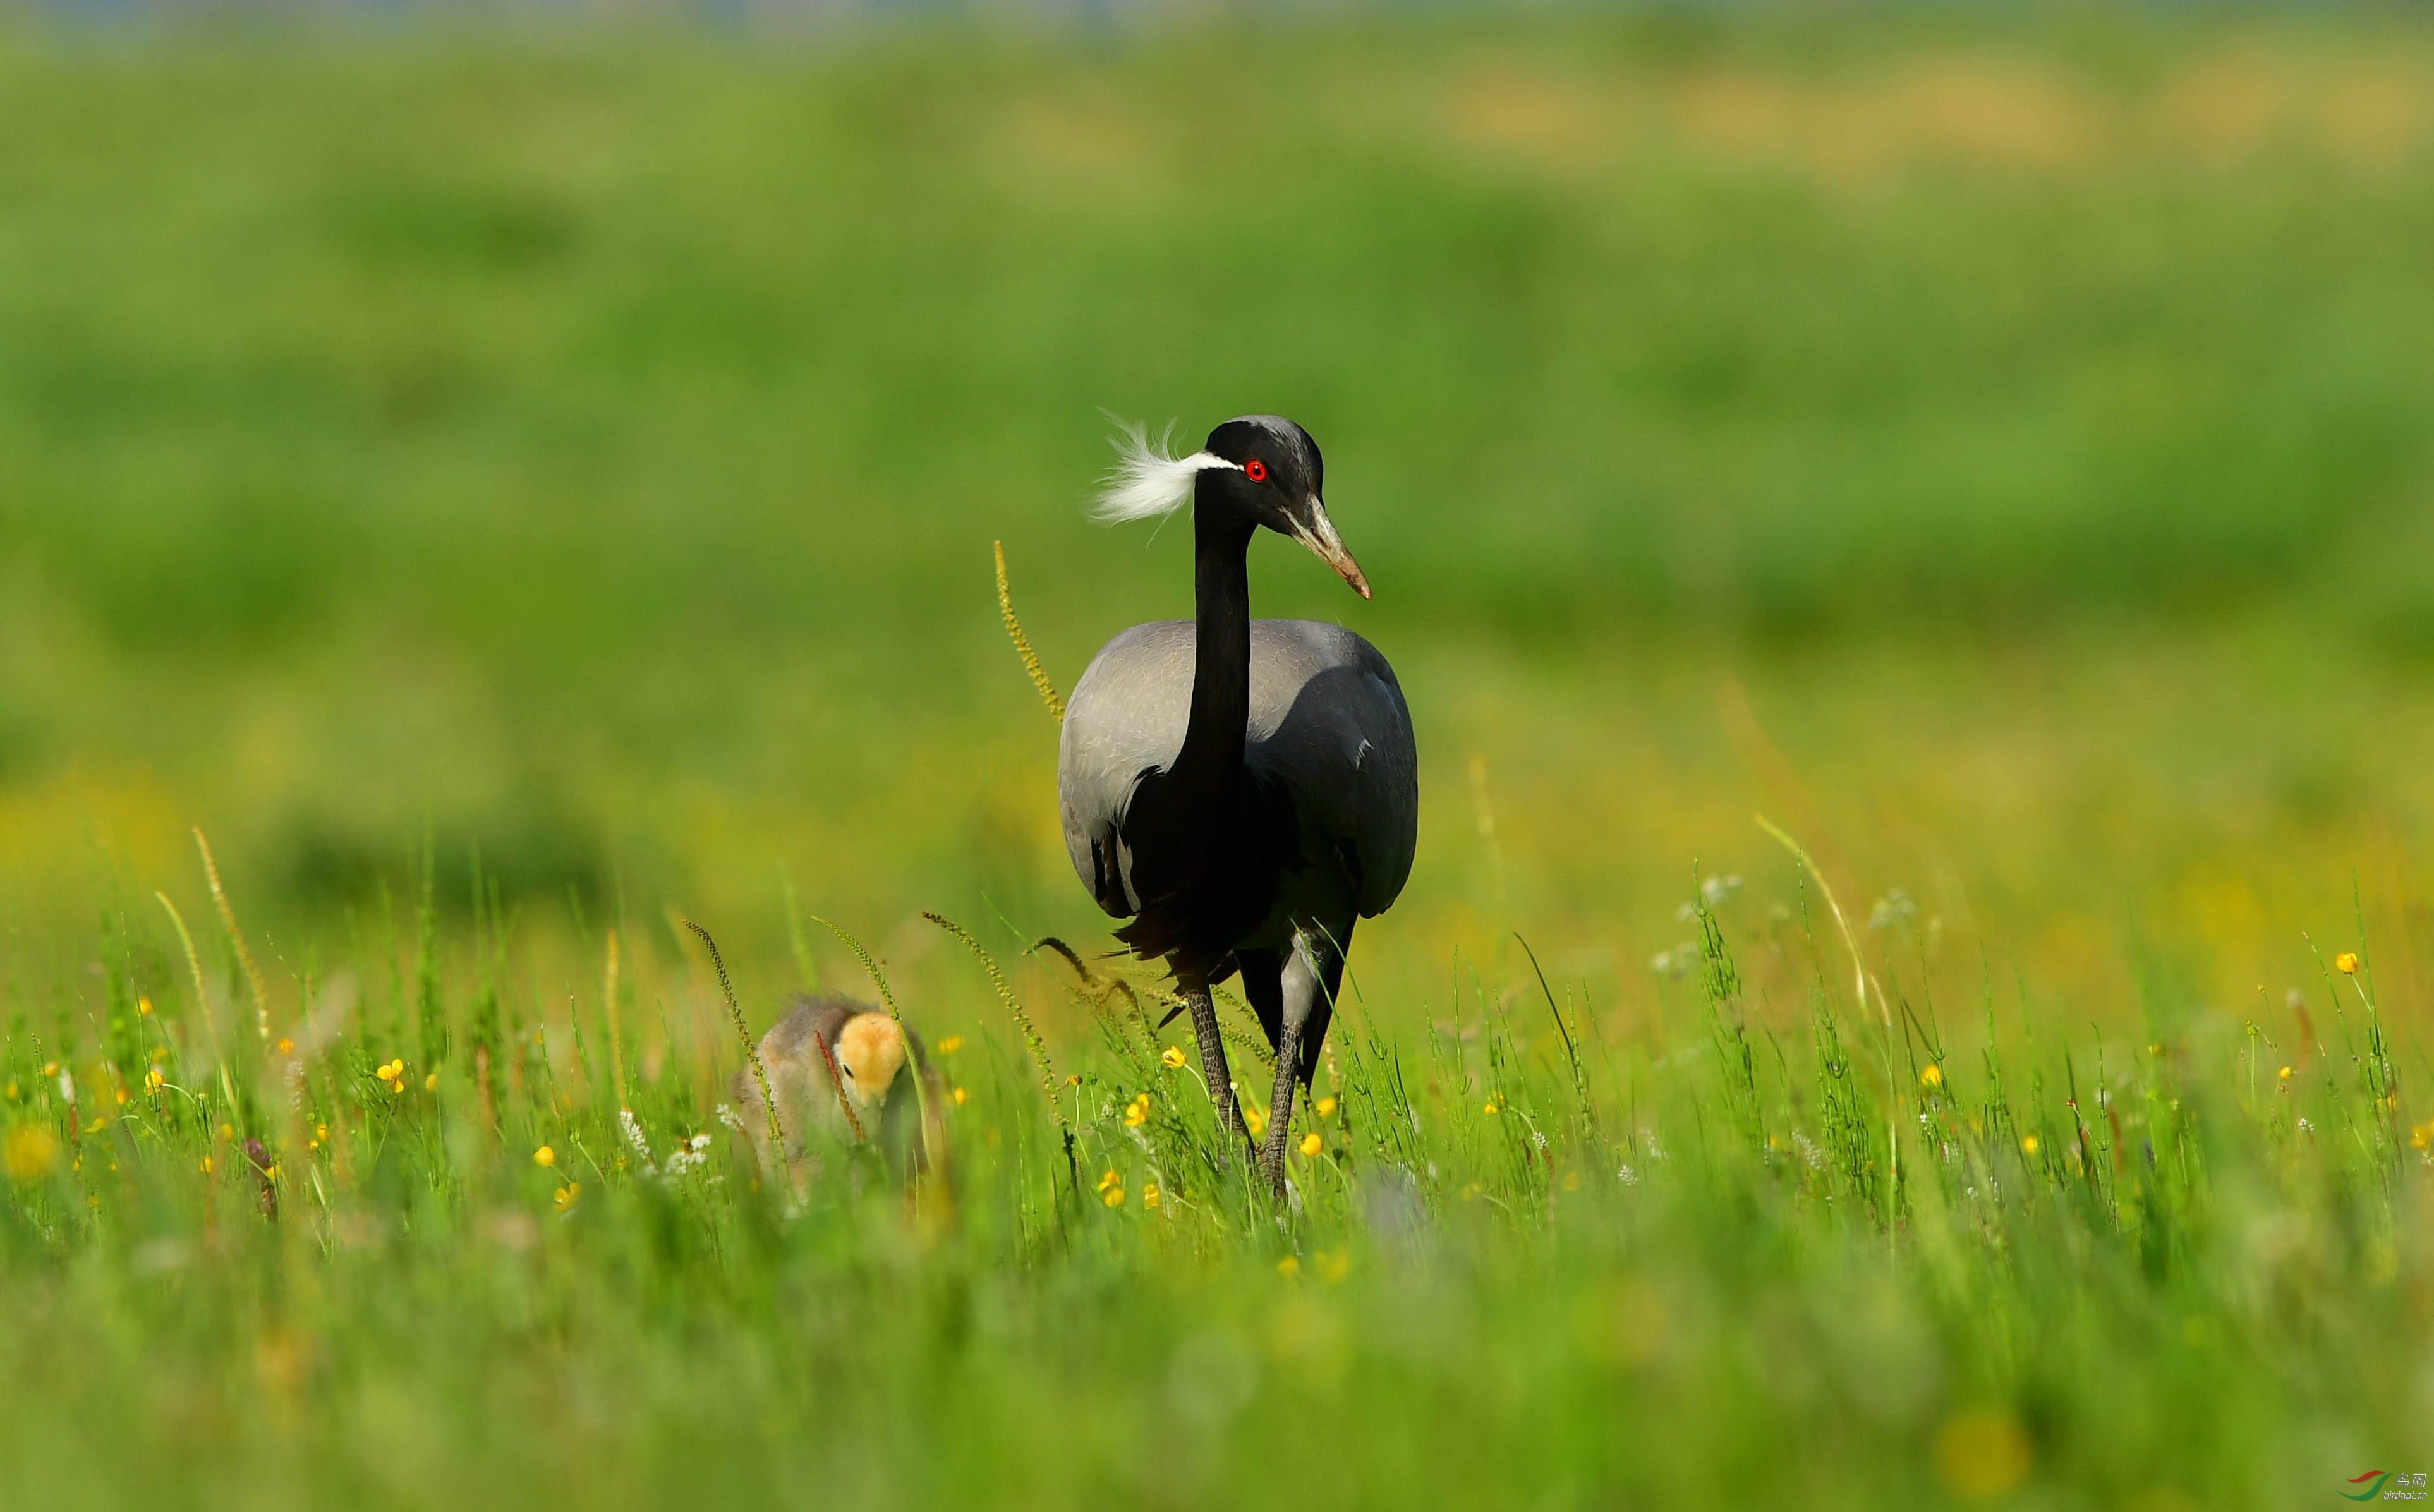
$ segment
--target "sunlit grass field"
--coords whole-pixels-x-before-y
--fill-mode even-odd
[[[2360,1471],[2431,1469],[2427,881],[2434,810],[2434,34],[2404,16],[1901,15],[1331,18],[859,34],[611,29],[272,37],[14,31],[0,60],[0,1504],[1274,1504],[2325,1505]],[[1243,1186],[1147,975],[1123,992],[1054,826],[1054,731],[1001,628],[990,556],[1059,685],[1123,625],[1189,612],[1188,535],[1087,524],[1109,409],[1197,433],[1240,411],[1289,413],[1328,450],[1329,507],[1378,591],[1366,605],[1285,542],[1254,549],[1257,611],[1343,619],[1395,661],[1419,730],[1424,817],[1411,888],[1356,941],[1346,1004],[1282,1213]],[[940,1064],[951,1151],[917,1194],[840,1150],[799,1193],[740,1165],[718,1110],[743,1042],[690,918],[716,936],[751,1034],[799,987],[878,992],[829,920],[868,949]]]

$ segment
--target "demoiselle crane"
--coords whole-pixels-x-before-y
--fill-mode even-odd
[[[1371,591],[1323,505],[1324,460],[1309,432],[1284,418],[1251,415],[1218,425],[1198,452],[1173,457],[1140,427],[1127,428],[1096,512],[1107,523],[1150,519],[1192,507],[1196,618],[1137,625],[1099,651],[1076,686],[1061,730],[1058,786],[1064,832],[1073,867],[1133,953],[1166,965],[1191,1014],[1205,1078],[1225,1129],[1243,1135],[1210,989],[1236,972],[1277,1058],[1260,1170],[1280,1194],[1295,1083],[1310,1084],[1331,1017],[1355,923],[1393,903],[1412,868],[1417,824],[1417,759],[1409,710],[1391,665],[1364,638],[1332,623],[1251,618],[1246,552],[1262,526],[1301,542],[1365,600]]]

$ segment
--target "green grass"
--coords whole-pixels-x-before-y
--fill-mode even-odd
[[[2052,13],[1243,21],[1026,37],[929,30],[749,45],[681,34],[221,41],[12,33],[0,75],[0,1132],[26,1179],[0,1176],[0,1504],[1052,1503],[1854,1505],[1981,1500],[2060,1508],[2308,1504],[2367,1467],[2408,1467],[2426,1402],[2426,1122],[2434,612],[2434,34],[2405,17]],[[1197,1086],[1030,945],[1106,943],[1054,829],[1052,730],[997,622],[988,543],[1059,686],[1114,629],[1188,604],[1184,537],[1088,525],[1106,407],[1195,429],[1244,409],[1291,413],[1328,449],[1329,507],[1380,592],[1366,606],[1278,542],[1254,554],[1260,611],[1343,617],[1395,661],[1424,759],[1420,859],[1397,910],[1363,929],[1300,1208],[1280,1224],[1218,1155]],[[792,1207],[735,1171],[714,1108],[741,1050],[683,917],[716,934],[755,1031],[805,979],[862,989],[810,913],[865,939],[957,1084],[952,1187],[915,1212],[850,1160]],[[703,1170],[649,1179],[616,1128],[616,1064],[656,1157],[708,1132]],[[1045,1038],[1055,1105],[986,971],[922,910],[968,925]],[[1848,910],[1867,991],[1817,888],[1751,816],[1798,834]],[[197,865],[209,833],[254,972]],[[291,1099],[257,1025],[306,1051]],[[1701,877],[1739,876],[1711,917],[1680,912]],[[269,1220],[243,1142],[281,1168]]]
[[[1285,1212],[1247,1187],[1199,1088],[1129,996],[1088,987],[1096,1034],[1035,1066],[975,962],[958,953],[919,995],[951,1090],[950,1175],[906,1200],[869,1157],[828,1149],[799,1194],[731,1162],[711,1076],[738,1060],[700,984],[622,975],[618,1000],[496,990],[521,962],[502,949],[470,994],[445,986],[437,927],[311,984],[314,1017],[270,1008],[278,1047],[259,1040],[243,971],[209,971],[206,1022],[147,914],[106,940],[93,1022],[11,1022],[0,1250],[9,1486],[28,1504],[428,1504],[1062,1503],[1709,1503],[1751,1497],[1858,1507],[2002,1496],[2054,1505],[2305,1504],[2360,1469],[2404,1459],[2421,1408],[2428,1158],[2384,1025],[2367,970],[2326,973],[2311,1012],[2320,1042],[2214,1017],[2100,1040],[2007,984],[1964,1005],[1924,996],[1915,919],[1857,926],[1875,986],[1854,997],[1843,938],[1805,887],[1794,914],[1719,886],[1668,1030],[1623,1038],[1577,994],[1460,962],[1438,1000],[1351,1005],[1331,1049]],[[642,1148],[620,1130],[613,1076],[622,1057]],[[706,1160],[669,1159],[699,1133]]]

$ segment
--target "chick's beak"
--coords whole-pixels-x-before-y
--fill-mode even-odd
[[[1371,591],[1359,566],[1339,537],[1322,502],[1314,496],[1310,500],[1310,517],[1307,523],[1295,521],[1294,535],[1306,547],[1335,570],[1348,585],[1365,600],[1372,597]]]

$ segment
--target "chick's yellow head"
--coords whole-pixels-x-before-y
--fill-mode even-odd
[[[875,1012],[860,1014],[847,1022],[838,1032],[834,1052],[850,1093],[859,1104],[875,1105],[884,1097],[906,1059],[906,1045],[901,1029],[889,1015]]]

